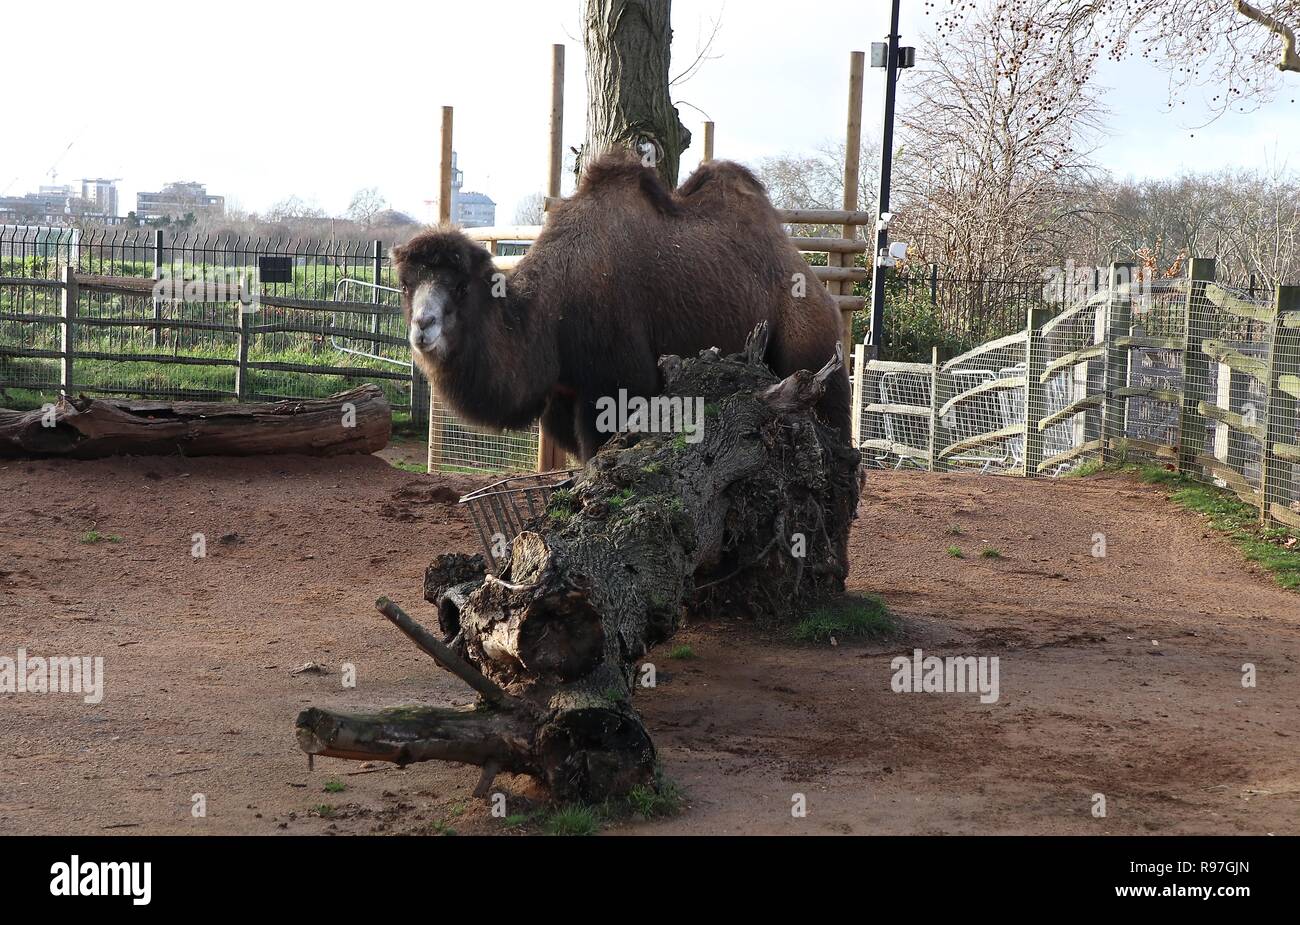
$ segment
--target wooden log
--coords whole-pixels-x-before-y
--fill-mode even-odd
[[[780,381],[762,363],[767,344],[766,325],[760,325],[743,354],[725,358],[710,349],[691,359],[662,358],[663,396],[702,398],[710,408],[698,439],[666,431],[618,434],[609,441],[567,488],[552,495],[547,510],[514,536],[500,574],[486,574],[482,557],[442,556],[426,573],[425,595],[435,601],[445,644],[383,599],[379,605],[406,635],[483,696],[474,711],[422,708],[357,716],[308,709],[298,717],[299,745],[310,754],[406,762],[433,759],[468,762],[485,768],[478,792],[499,768],[534,775],[560,799],[601,800],[654,780],[654,745],[631,701],[638,661],[675,631],[685,613],[724,604],[727,612],[790,621],[829,595],[841,592],[847,571],[847,533],[857,505],[859,452],[814,418],[812,408],[843,361],[838,355],[816,373],[801,370]]]
[[[128,401],[79,397],[61,400],[50,408],[23,412],[0,410],[0,458],[62,457],[84,459],[120,455],[214,455],[237,456],[290,453],[318,456],[375,452],[387,445],[391,432],[391,409],[380,387],[368,384],[324,399],[303,399],[264,404],[205,402]]]

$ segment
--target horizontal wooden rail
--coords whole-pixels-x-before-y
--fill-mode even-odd
[[[1091,452],[1101,450],[1103,446],[1103,440],[1099,438],[1084,443],[1067,451],[1046,458],[1036,466],[1036,472],[1044,472],[1051,468],[1058,466]]]
[[[1221,460],[1202,453],[1195,456],[1194,463],[1206,469],[1216,478],[1220,479],[1236,494],[1244,501],[1257,506],[1259,502],[1259,490],[1253,487],[1241,474]]]
[[[865,282],[871,278],[871,272],[865,268],[849,267],[828,267],[814,266],[812,268],[817,279],[822,281],[855,282]]]
[[[23,287],[61,288],[63,284],[61,280],[53,279],[25,277],[0,277],[0,286]]]
[[[930,451],[911,447],[905,444],[885,439],[873,439],[861,440],[858,448],[879,451],[909,458],[928,460]]]
[[[987,342],[961,354],[946,362],[942,367],[942,371],[946,372],[979,356],[995,350],[1014,346],[1025,342],[1026,332],[1022,330],[995,340]]]
[[[1238,317],[1264,322],[1271,322],[1276,316],[1275,306],[1258,304],[1235,296],[1219,285],[1212,283],[1207,283],[1204,288],[1205,298],[1214,305],[1222,310]]]
[[[844,238],[791,236],[790,240],[799,251],[807,253],[866,253],[870,245],[865,240]]]
[[[250,360],[246,364],[248,369],[316,374],[321,375],[333,375],[350,378],[363,377],[410,381],[410,373],[360,367],[346,367]]]
[[[1024,426],[1020,424],[1013,424],[988,432],[958,441],[944,448],[939,454],[940,458],[945,458],[962,451],[986,444],[1024,435]]]
[[[1261,423],[1252,425],[1246,423],[1245,418],[1240,414],[1200,400],[1197,404],[1198,413],[1207,418],[1223,424],[1234,430],[1249,435],[1261,441],[1267,440],[1267,427]]]
[[[1177,404],[1182,402],[1182,393],[1175,390],[1165,390],[1146,387],[1125,387],[1114,390],[1114,396],[1120,398],[1129,398],[1136,397]]]
[[[1083,411],[1099,408],[1105,402],[1105,396],[1101,394],[1096,394],[1083,397],[1069,404],[1065,407],[1038,420],[1036,425],[1038,430],[1042,432],[1052,425],[1059,423],[1074,415]]]
[[[958,403],[988,392],[1024,388],[1026,384],[1025,377],[1014,376],[985,381],[974,387],[958,394],[949,399],[938,411],[937,416],[941,418],[945,417]]]
[[[1105,344],[1098,344],[1082,348],[1063,355],[1048,363],[1039,380],[1040,384],[1045,384],[1057,373],[1063,369],[1077,365],[1101,357],[1105,354]]]
[[[1118,348],[1141,349],[1157,349],[1178,350],[1185,349],[1185,339],[1178,337],[1164,337],[1144,335],[1131,335],[1116,338],[1114,343]]]
[[[1218,340],[1207,339],[1202,342],[1202,352],[1219,362],[1234,370],[1253,377],[1267,386],[1268,382],[1268,367],[1266,361],[1243,353]]]
[[[908,415],[929,418],[932,410],[929,406],[923,406],[903,404],[873,403],[866,406],[864,410],[870,413],[874,413]]]

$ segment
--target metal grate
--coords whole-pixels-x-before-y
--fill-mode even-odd
[[[508,477],[462,496],[460,502],[476,530],[487,556],[487,561],[495,566],[504,555],[507,543],[526,529],[544,514],[554,492],[569,483],[579,469],[563,469]]]

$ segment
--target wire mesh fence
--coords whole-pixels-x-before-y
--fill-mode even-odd
[[[867,362],[854,378],[857,436],[866,466],[1025,475],[1062,475],[1094,461],[1155,457],[1186,476],[1228,488],[1271,520],[1300,528],[1300,287],[1232,287],[1215,283],[1213,260],[1192,260],[1187,279],[1157,280],[1133,266],[1113,265],[1100,290],[1084,292],[1060,307],[1030,306],[1023,329],[942,360],[937,347],[931,363]]]
[[[1026,335],[1023,330],[987,343],[940,364],[935,375],[933,461],[935,470],[973,470],[985,473],[1008,474],[1023,472],[1025,437]]]
[[[862,388],[858,414],[859,442],[865,465],[876,468],[929,467],[930,454],[930,427],[933,410],[932,401],[934,364],[879,361],[860,363],[854,389]]]

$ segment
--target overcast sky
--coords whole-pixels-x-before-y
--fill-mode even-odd
[[[57,20],[40,4],[6,4],[7,74],[21,76],[21,129],[10,120],[0,138],[0,191],[12,196],[36,189],[55,165],[60,183],[90,176],[120,177],[123,213],[134,205],[134,193],[176,179],[198,180],[243,209],[262,210],[292,194],[340,214],[358,188],[377,186],[393,206],[424,218],[436,184],[439,106],[455,106],[455,144],[467,188],[486,192],[498,202],[498,223],[509,223],[518,200],[545,183],[551,43],[567,44],[565,145],[582,142],[585,98],[579,0],[495,0],[405,3],[261,2],[113,4],[61,0]],[[674,72],[690,62],[714,19],[722,20],[712,59],[675,93],[683,120],[695,132],[707,116],[717,123],[716,155],[752,163],[766,156],[808,150],[843,137],[849,51],[867,48],[887,31],[887,0],[674,0]],[[1227,116],[1205,129],[1197,100],[1169,111],[1164,75],[1137,61],[1105,68],[1111,135],[1096,154],[1102,165],[1123,175],[1171,176],[1181,171],[1282,164],[1300,168],[1300,79],[1295,74],[1274,103],[1252,114]],[[864,131],[879,132],[882,73],[868,69]],[[923,0],[903,0],[903,43],[915,45],[926,22]],[[683,175],[698,161],[698,143],[684,156]]]

